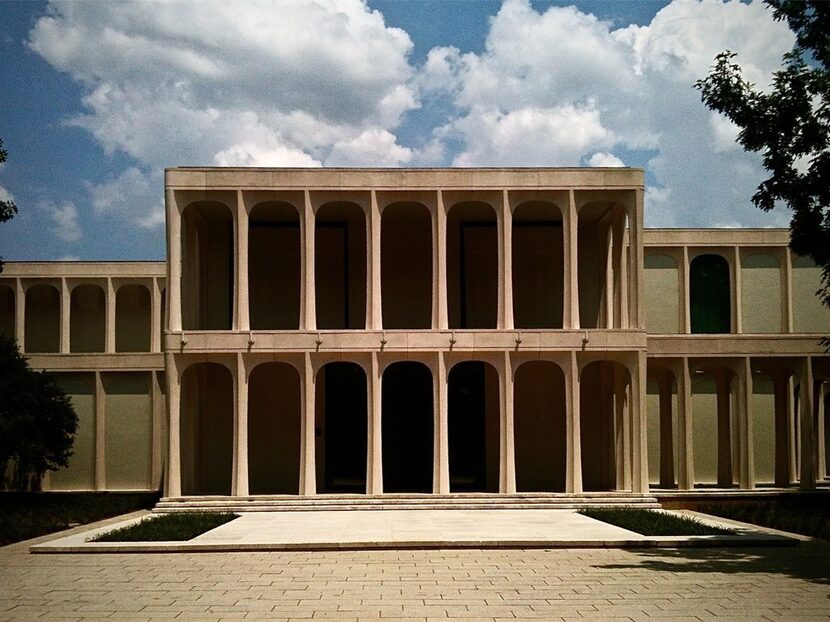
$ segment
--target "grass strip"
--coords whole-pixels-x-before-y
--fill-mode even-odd
[[[696,519],[643,509],[607,508],[580,509],[580,514],[647,536],[685,536],[708,535],[727,535],[735,533],[730,530],[706,525]]]
[[[819,498],[817,494],[814,499],[796,500],[785,499],[768,501],[743,501],[735,503],[702,503],[695,506],[697,511],[739,521],[808,536],[830,540],[830,496],[826,495]]]
[[[237,514],[229,513],[201,512],[186,512],[180,513],[151,516],[135,524],[106,532],[90,539],[90,541],[107,542],[138,542],[161,541],[186,541],[237,518]]]

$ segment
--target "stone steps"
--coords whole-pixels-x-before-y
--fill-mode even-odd
[[[482,493],[441,495],[421,494],[355,495],[323,495],[307,496],[285,495],[269,495],[240,497],[226,496],[191,496],[161,499],[153,510],[161,512],[194,511],[230,511],[234,512],[255,511],[338,511],[361,510],[397,510],[510,509],[576,509],[598,507],[660,508],[659,502],[652,496],[629,493],[612,492],[608,493],[586,493],[578,495],[562,493],[523,493],[504,495]]]

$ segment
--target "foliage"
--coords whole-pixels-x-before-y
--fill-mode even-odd
[[[735,62],[736,54],[726,51],[718,55],[709,75],[696,83],[704,103],[711,109],[723,114],[740,128],[737,140],[746,150],[761,153],[769,177],[760,184],[751,201],[761,209],[768,212],[780,201],[792,210],[790,247],[796,254],[810,257],[822,270],[822,288],[817,292],[825,305],[830,306],[830,62],[830,2],[819,0],[765,0],[777,21],[786,20],[796,36],[796,46],[783,56],[781,69],[775,73],[769,92],[760,91],[743,78],[741,67]]]
[[[594,508],[581,510],[580,514],[647,536],[684,536],[707,535],[728,535],[734,533],[730,530],[714,527],[704,524],[692,518],[648,510],[640,509]]]
[[[186,541],[237,518],[237,514],[227,513],[197,512],[188,512],[153,516],[140,521],[132,525],[103,533],[91,539],[92,541],[113,542],[179,541]]]
[[[80,524],[92,522],[142,509],[150,509],[159,499],[159,493],[68,492],[0,492],[0,546],[40,536],[62,530]]]
[[[4,474],[7,484],[14,490],[38,490],[42,475],[48,470],[56,470],[67,465],[77,427],[78,420],[68,396],[60,389],[52,373],[32,371],[26,359],[21,355],[15,341],[5,336],[0,336],[0,473]]]
[[[13,201],[1,200],[0,203],[0,224],[9,220],[17,214],[18,210]],[[3,147],[3,142],[0,137],[0,164],[6,163],[8,152]],[[0,273],[2,272],[3,266],[2,257],[0,257]]]
[[[694,507],[697,511],[722,517],[798,534],[830,540],[830,494],[817,492],[813,498],[784,498],[776,500],[748,501],[737,503],[705,503]]]

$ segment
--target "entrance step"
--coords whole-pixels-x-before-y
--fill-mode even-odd
[[[506,509],[580,509],[592,507],[659,508],[660,504],[654,496],[623,492],[606,492],[577,494],[557,493],[522,493],[512,494],[462,493],[445,495],[419,494],[349,495],[319,495],[309,496],[287,495],[221,496],[187,496],[162,498],[153,510],[158,512],[203,511],[257,512],[379,510],[397,509],[401,510]]]

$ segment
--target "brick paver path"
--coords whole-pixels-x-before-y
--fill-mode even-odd
[[[814,620],[830,618],[830,545],[809,543],[796,548],[665,550],[472,550],[166,554],[29,555],[21,545],[0,549],[0,620],[42,619],[52,621],[102,618],[136,620],[338,619],[513,619],[576,620],[582,618],[648,620]]]

